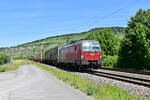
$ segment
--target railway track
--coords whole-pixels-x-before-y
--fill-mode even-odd
[[[150,78],[136,77],[122,74],[118,74],[118,73],[116,70],[114,74],[114,71],[112,74],[110,71],[106,72],[102,71],[92,71],[90,72],[86,72],[86,73],[98,76],[100,76],[112,79],[125,82],[130,83],[137,85],[138,85],[150,88]]]
[[[130,70],[130,72],[126,71],[118,70],[113,69],[113,70],[105,68],[103,68],[97,71],[83,71],[83,73],[86,73],[98,76],[101,76],[107,78],[116,80],[124,82],[131,83],[135,85],[138,85],[150,88],[150,76],[148,76],[149,74],[147,73],[146,75],[140,72],[139,74],[139,72],[135,72],[134,70],[133,74]],[[143,76],[147,76],[148,77],[143,77]]]
[[[130,73],[139,74],[146,75],[150,75],[150,72],[141,70],[136,71],[138,70],[131,70],[119,69],[106,68],[101,68],[101,69],[113,71],[125,72]]]
[[[135,72],[135,71],[133,72],[129,71],[129,73],[126,69],[126,71],[111,69],[103,68],[97,71],[83,71],[83,73],[86,73],[98,76],[106,77],[107,78],[116,80],[124,82],[131,83],[135,85],[138,85],[150,88],[150,77],[149,75],[148,77],[149,73],[144,74],[141,72]],[[146,76],[147,74],[147,78],[144,77],[144,78],[141,76]],[[135,78],[135,74],[137,75]],[[122,74],[119,73],[120,71]],[[125,74],[122,73],[127,73],[126,74]],[[67,69],[62,69],[65,70]],[[101,71],[104,70],[106,71]],[[126,75],[127,74],[129,74],[127,75]]]

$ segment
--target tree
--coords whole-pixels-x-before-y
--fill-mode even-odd
[[[138,69],[142,69],[150,67],[150,10],[145,11],[145,10],[140,9],[136,14],[135,16],[131,17],[130,21],[128,23],[128,28],[126,29],[126,33],[125,38],[121,44],[121,49],[119,53],[119,57],[120,56],[118,60],[119,67],[129,68]]]
[[[103,53],[106,55],[110,55],[113,56],[118,54],[120,43],[118,38],[116,37],[114,32],[110,29],[104,29],[100,30],[88,33],[88,37],[89,39],[93,39],[99,41],[101,45]]]

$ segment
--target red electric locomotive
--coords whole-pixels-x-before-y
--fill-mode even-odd
[[[59,59],[59,63],[68,64],[73,64],[78,66],[74,66],[77,67],[78,67],[78,69],[84,68],[88,68],[92,69],[90,68],[96,69],[100,68],[102,65],[102,55],[101,48],[99,42],[98,42],[94,40],[83,40],[79,41],[75,43],[64,46],[66,47],[61,48],[59,52],[60,52]]]

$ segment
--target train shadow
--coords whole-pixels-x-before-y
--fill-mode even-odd
[[[74,67],[64,66],[65,67],[54,65],[50,64],[44,64],[49,66],[47,67],[53,67],[64,71],[71,72],[79,72],[73,68]]]
[[[49,66],[49,67],[53,67],[64,71],[76,73],[76,72],[81,73],[86,73],[90,71],[89,69],[83,69],[79,71],[76,69],[74,69],[76,68],[68,65],[66,65],[64,66],[63,64],[63,67],[59,65],[60,66],[57,65],[45,64]]]

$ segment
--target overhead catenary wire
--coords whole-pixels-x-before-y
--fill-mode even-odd
[[[129,4],[117,9],[117,10],[114,11],[101,17],[100,20],[103,20],[108,18],[114,15],[115,14],[119,13],[119,12],[128,8],[132,6],[138,2],[139,1],[141,0],[136,0],[130,3]],[[93,25],[94,22],[94,24],[99,21],[99,20],[100,19],[96,20],[89,24],[87,25],[89,26]],[[97,15],[93,16],[96,17],[96,16]]]
[[[92,27],[96,27],[97,26],[93,26],[100,22],[100,20],[105,20],[114,15],[120,12],[121,11],[126,9],[129,8],[134,5],[141,0],[133,0],[135,1],[131,2],[128,4],[115,10],[110,13],[100,17],[99,19],[93,20],[91,21],[93,22],[89,22],[82,26],[79,26],[80,25],[75,26],[77,25],[74,26],[78,28],[79,29]],[[92,17],[93,19],[98,16],[96,15]],[[70,25],[69,27],[71,27]],[[77,26],[78,26],[80,27],[77,27]],[[61,29],[63,29],[62,27]],[[99,25],[98,24],[98,26],[99,26]]]

